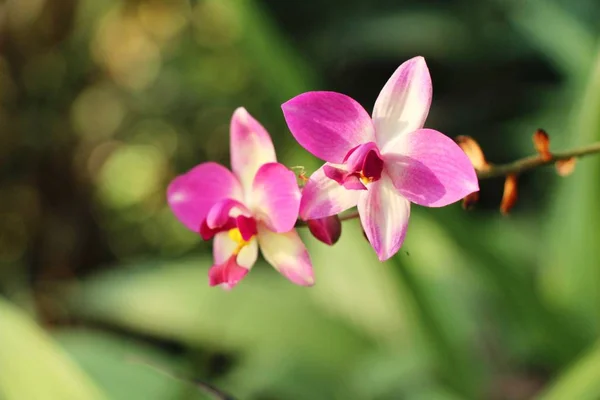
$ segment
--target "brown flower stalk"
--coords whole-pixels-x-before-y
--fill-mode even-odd
[[[520,174],[526,171],[537,168],[542,166],[549,165],[559,162],[564,162],[591,154],[600,153],[600,142],[596,142],[591,144],[570,150],[551,154],[551,157],[545,159],[540,155],[534,155],[517,160],[510,163],[496,165],[490,164],[488,169],[484,171],[477,171],[478,178],[481,180],[490,178],[506,176],[509,174]]]
[[[500,177],[505,177],[504,193],[500,207],[502,214],[507,215],[516,203],[518,195],[517,185],[519,174],[544,165],[554,164],[559,175],[564,176],[571,174],[574,170],[577,158],[583,156],[600,152],[600,141],[583,147],[560,153],[554,153],[550,151],[550,138],[544,130],[538,128],[531,139],[538,154],[523,158],[507,164],[499,165],[492,164],[487,161],[479,145],[474,139],[467,136],[459,136],[456,140],[459,145],[468,156],[476,171],[479,180]],[[472,207],[477,202],[478,197],[475,193],[463,198],[463,208],[467,209]]]

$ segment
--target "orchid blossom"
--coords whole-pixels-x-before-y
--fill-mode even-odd
[[[402,64],[386,83],[376,100],[371,118],[361,105],[348,96],[333,92],[307,92],[296,97],[281,105],[289,128],[296,139],[305,149],[326,163],[312,175],[303,190],[300,211],[301,219],[317,219],[336,214],[357,205],[362,225],[368,239],[382,262],[398,252],[404,240],[409,219],[411,202],[427,207],[441,207],[457,201],[469,194],[479,190],[475,171],[467,156],[453,140],[438,131],[423,128],[430,107],[432,96],[431,78],[424,57],[415,57]]]
[[[209,271],[210,286],[220,285],[226,288],[232,288],[245,276],[256,262],[259,246],[265,259],[278,271],[295,284],[309,286],[314,283],[311,261],[304,245],[294,228],[298,215],[301,195],[294,172],[276,162],[275,151],[270,137],[265,128],[243,108],[238,108],[233,115],[230,128],[230,149],[232,172],[217,163],[211,162],[202,163],[186,173],[175,178],[170,184],[167,192],[168,202],[175,216],[189,229],[200,234],[205,241],[214,238],[213,247],[214,264]]]

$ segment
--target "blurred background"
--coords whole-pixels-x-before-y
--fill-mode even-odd
[[[280,104],[305,90],[336,90],[356,98],[369,111],[385,81],[402,62],[416,55],[425,55],[433,78],[434,100],[427,124],[451,136],[470,135],[480,143],[491,162],[505,162],[534,153],[530,135],[539,127],[548,130],[554,150],[600,141],[600,4],[595,0],[405,0],[287,0],[115,1],[111,0],[5,0],[0,2],[0,400],[173,399],[226,398],[193,381],[199,379],[238,399],[275,400],[366,399],[600,399],[600,206],[600,157],[583,159],[570,177],[560,178],[550,166],[519,177],[519,201],[508,218],[498,213],[503,180],[481,181],[481,202],[467,213],[457,204],[439,210],[414,207],[406,243],[393,260],[379,264],[355,220],[344,223],[341,241],[331,249],[303,233],[313,260],[318,284],[310,289],[293,286],[262,261],[232,293],[208,287],[207,271],[211,264],[210,246],[177,222],[165,204],[165,188],[174,176],[207,159],[229,165],[228,126],[233,109],[243,105],[271,132],[282,163],[304,166],[310,174],[320,164],[294,143],[281,115]]]

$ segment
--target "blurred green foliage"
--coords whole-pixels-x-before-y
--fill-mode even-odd
[[[401,62],[417,54],[426,56],[434,81],[434,101],[427,125],[453,136],[470,135],[480,142],[490,161],[507,161],[533,152],[530,135],[539,126],[549,131],[554,149],[600,140],[600,52],[598,47],[600,8],[596,0],[372,1],[199,0],[195,1],[117,0],[10,0],[0,3],[0,369],[0,400],[172,399],[216,398],[205,382],[241,399],[454,399],[600,399],[600,259],[599,246],[600,159],[591,157],[580,162],[573,176],[559,179],[551,169],[535,171],[519,178],[519,203],[509,219],[496,212],[503,182],[482,181],[481,204],[469,214],[456,205],[442,209],[414,208],[406,243],[396,258],[381,265],[364,239],[357,221],[346,221],[341,241],[331,249],[304,234],[315,266],[317,285],[310,289],[295,287],[261,262],[232,293],[207,287],[210,246],[178,224],[165,204],[165,188],[172,177],[209,158],[228,165],[228,124],[234,108],[244,106],[271,131],[281,162],[314,170],[319,164],[292,141],[279,109],[281,102],[307,90],[338,90],[356,98],[369,110],[387,78]]]

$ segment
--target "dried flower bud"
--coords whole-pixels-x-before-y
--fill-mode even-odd
[[[464,210],[468,210],[472,209],[475,204],[479,201],[479,192],[474,192],[470,194],[463,198],[462,202],[462,206]]]
[[[552,155],[550,151],[550,142],[548,134],[542,129],[537,129],[533,136],[533,142],[536,150],[544,161],[548,161],[552,159]]]
[[[469,158],[474,168],[479,171],[484,171],[489,169],[489,165],[479,144],[472,138],[468,136],[459,136],[455,139],[457,143]]]
[[[571,158],[563,160],[558,160],[555,164],[556,169],[558,174],[561,176],[567,176],[571,174],[574,170],[576,165],[576,161],[577,161],[575,157],[571,157]]]
[[[320,241],[331,246],[337,242],[341,235],[341,230],[342,228],[340,218],[336,215],[318,219],[308,220],[307,223],[309,229],[312,235]]]
[[[500,210],[502,214],[507,215],[512,208],[515,204],[517,200],[517,175],[511,174],[506,177],[504,188],[504,191],[502,201],[500,206]]]

